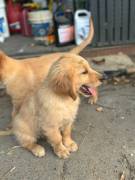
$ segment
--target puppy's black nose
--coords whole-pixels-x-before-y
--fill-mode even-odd
[[[99,80],[102,81],[106,79],[106,75],[103,73],[104,74],[100,74]]]

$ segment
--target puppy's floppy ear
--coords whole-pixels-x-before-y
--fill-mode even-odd
[[[73,100],[76,100],[77,96],[77,93],[75,85],[75,78],[72,72],[67,70],[68,69],[64,69],[62,68],[61,70],[61,67],[57,66],[53,72],[52,74],[51,72],[51,85],[54,91],[59,94],[69,95]]]

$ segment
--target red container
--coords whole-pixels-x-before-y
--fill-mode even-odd
[[[21,31],[20,21],[21,11],[22,7],[21,9],[21,4],[17,3],[13,3],[13,0],[8,0],[7,5],[7,17],[9,25],[10,32],[13,33],[20,33]]]
[[[28,14],[29,10],[27,9],[23,9],[21,12],[20,22],[21,26],[21,34],[25,36],[31,36],[32,34],[32,28],[28,21]]]

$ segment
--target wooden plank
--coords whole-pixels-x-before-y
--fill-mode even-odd
[[[129,7],[128,9],[129,5],[129,0],[123,0],[122,15],[122,39],[123,43],[126,42],[127,42],[128,38],[128,21]]]
[[[108,20],[108,40],[109,44],[112,44],[114,40],[113,38],[113,34],[114,20],[114,15],[113,17],[114,11],[114,5],[113,7],[114,1],[112,0],[108,0],[107,6],[108,12],[107,10]]]
[[[115,10],[114,13],[115,19],[115,23],[114,21],[115,27],[114,26],[115,33],[114,31],[115,35],[115,43],[119,44],[120,42],[120,34],[121,20],[121,0],[117,0],[113,1],[115,2],[115,8],[114,6]]]
[[[99,28],[98,23],[99,19],[98,21],[98,11],[97,0],[92,1],[94,0],[90,0],[90,4],[89,2],[90,6],[89,8],[92,14],[93,19],[94,23],[94,27],[95,31],[93,42],[93,44],[92,42],[93,46],[96,46],[99,38],[98,39],[99,33],[98,32]]]
[[[130,17],[129,24],[130,22],[129,27],[129,39],[131,42],[135,42],[135,0],[130,0]]]
[[[89,10],[90,5],[90,1],[88,0],[87,1],[85,0],[85,9],[88,10]]]
[[[99,31],[100,29],[99,35],[100,39],[100,43],[103,43],[104,44],[106,40],[105,37],[105,23],[106,25],[105,18],[105,0],[100,1],[102,0],[100,0],[99,3],[99,29],[100,27]]]

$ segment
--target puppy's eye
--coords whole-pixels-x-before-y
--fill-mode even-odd
[[[88,71],[86,70],[81,73],[82,74],[88,74]]]

